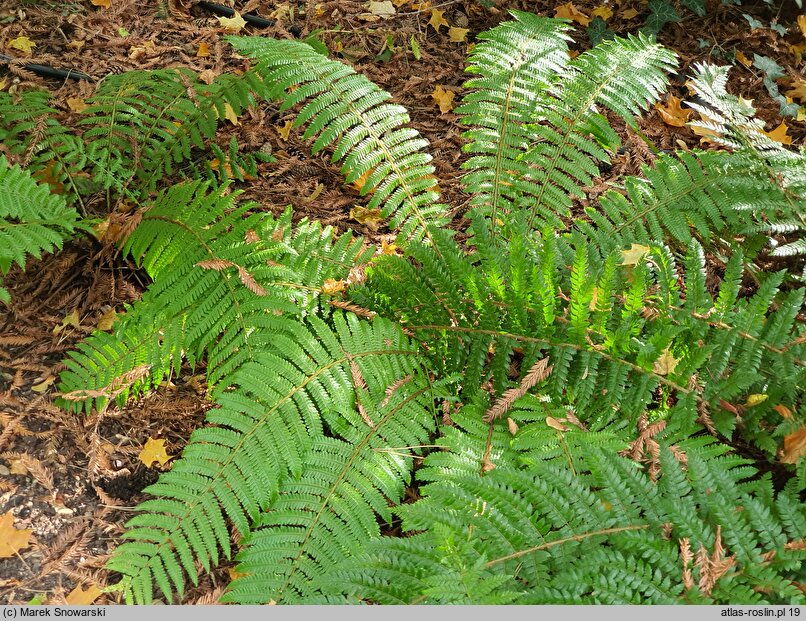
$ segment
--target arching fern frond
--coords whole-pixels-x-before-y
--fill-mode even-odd
[[[429,154],[422,152],[427,143],[414,129],[403,127],[409,120],[408,112],[399,105],[388,103],[390,95],[342,63],[328,59],[301,42],[273,40],[253,37],[228,37],[228,41],[241,53],[257,60],[259,64],[253,69],[265,82],[265,96],[282,102],[282,111],[304,103],[294,122],[296,126],[305,126],[304,139],[313,139],[312,151],[316,153],[327,147],[333,147],[333,162],[342,162],[342,171],[348,183],[366,176],[360,193],[371,194],[368,209],[380,208],[385,216],[391,218],[389,228],[399,230],[401,239],[429,237],[428,228],[446,224],[445,206],[437,203],[438,193]]]
[[[473,155],[463,166],[471,171],[462,178],[466,188],[472,195],[471,204],[486,213],[495,221],[499,209],[509,213],[522,201],[523,185],[529,176],[528,164],[522,160],[522,155],[535,138],[531,124],[539,120],[541,103],[545,103],[545,92],[565,70],[568,59],[568,26],[559,21],[513,10],[514,21],[505,22],[480,36],[469,57],[467,71],[480,76],[469,80],[463,86],[473,90],[463,98],[463,104],[455,109],[455,113],[463,115],[462,122],[471,128],[464,135],[468,142],[463,149]]]
[[[250,532],[261,511],[271,506],[273,511],[260,518],[266,527],[251,538],[251,551],[243,555],[250,572],[277,577],[276,587],[288,580],[297,589],[311,562],[324,562],[331,552],[372,527],[375,512],[388,513],[386,498],[398,500],[410,466],[408,456],[381,451],[391,443],[401,446],[421,444],[429,426],[427,387],[419,378],[417,352],[397,328],[381,319],[370,324],[336,314],[333,330],[315,316],[304,322],[274,318],[271,338],[255,361],[244,364],[230,379],[234,388],[219,396],[220,408],[209,411],[206,427],[195,431],[181,459],[146,491],[160,497],[140,504],[141,514],[129,521],[126,538],[132,541],[119,547],[107,566],[125,575],[117,586],[131,602],[148,603],[152,597],[152,584],[156,582],[166,599],[183,592],[186,575],[196,583],[196,560],[206,569],[231,553],[226,519],[244,536]],[[257,595],[246,577],[242,586],[232,597],[245,600],[270,599],[275,591],[263,589]],[[299,554],[274,553],[268,524],[278,525],[278,540]],[[324,512],[348,513],[354,504],[363,510],[347,524],[335,515],[325,517]],[[304,523],[309,519],[324,529],[315,532]],[[323,438],[325,425],[336,435],[332,440]],[[267,568],[265,559],[277,562]]]
[[[66,206],[63,198],[50,192],[48,186],[38,184],[27,171],[23,171],[18,165],[10,166],[5,156],[0,156],[0,276],[5,275],[14,263],[24,268],[27,256],[41,257],[43,252],[51,252],[56,248],[61,248],[63,242],[78,226],[78,212]],[[8,292],[0,285],[0,302],[9,302]]]

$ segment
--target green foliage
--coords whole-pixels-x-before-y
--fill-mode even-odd
[[[13,154],[41,170],[58,161],[57,179],[94,187],[139,205],[138,226],[121,247],[154,281],[109,334],[94,334],[69,356],[61,379],[62,403],[75,409],[103,408],[141,393],[187,364],[205,364],[214,407],[179,458],[149,491],[107,567],[123,576],[115,587],[129,602],[148,603],[157,589],[168,602],[237,548],[238,575],[222,599],[239,603],[578,603],[800,603],[806,513],[797,493],[806,481],[806,468],[775,462],[783,439],[802,428],[806,341],[802,320],[804,292],[787,272],[756,273],[751,290],[743,277],[769,234],[802,230],[804,157],[766,139],[749,109],[725,92],[725,71],[698,66],[694,79],[708,123],[723,151],[668,154],[608,192],[578,220],[574,208],[620,144],[609,118],[629,125],[663,93],[675,57],[648,37],[614,38],[569,61],[564,23],[516,11],[514,20],[481,35],[470,57],[468,92],[458,110],[465,124],[471,225],[462,244],[447,224],[424,140],[407,124],[407,112],[370,81],[300,42],[232,36],[233,47],[257,63],[242,76],[224,76],[207,87],[183,69],[111,77],[89,101],[80,144],[52,120],[42,95],[4,131]],[[290,211],[276,219],[252,204],[239,204],[225,177],[204,166],[203,152],[233,161],[233,176],[257,169],[247,155],[210,145],[221,119],[265,98],[293,110],[314,153],[328,150],[348,181],[364,178],[362,191],[398,233],[399,257],[305,220],[292,226]],[[381,537],[381,524],[400,519],[408,537]],[[418,460],[419,501],[403,502]],[[163,187],[165,177],[208,176]],[[794,238],[777,252],[798,252]],[[735,447],[750,447],[753,463]]]
[[[31,174],[17,166],[10,166],[5,156],[0,156],[0,276],[7,274],[14,262],[24,269],[27,256],[41,257],[42,252],[51,252],[56,248],[61,248],[64,240],[69,237],[78,226],[79,213],[65,205],[64,199],[50,192],[47,186],[38,184]],[[10,297],[6,289],[0,286],[0,302],[10,302]]]

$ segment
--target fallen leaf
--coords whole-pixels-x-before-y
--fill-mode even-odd
[[[381,246],[381,254],[388,255],[396,255],[398,250],[398,246],[393,243],[387,243],[386,241],[382,241]]]
[[[806,39],[806,14],[797,17],[797,23],[802,34]]]
[[[123,27],[119,27],[117,32],[120,37],[124,38],[130,36],[130,32],[127,29]]]
[[[107,9],[111,7],[111,0],[91,0],[91,4],[98,7],[105,8]]]
[[[149,468],[155,460],[163,467],[168,461],[174,457],[167,454],[165,447],[165,440],[161,439],[157,440],[150,437],[137,457],[139,460]]]
[[[410,42],[410,46],[415,60],[421,60],[421,54],[420,47],[418,43],[414,37],[414,35],[411,35]]]
[[[637,265],[643,258],[646,255],[650,252],[650,248],[646,246],[632,243],[630,249],[621,251],[622,255],[622,265],[631,266]]]
[[[507,420],[508,427],[509,431],[513,436],[517,434],[519,427],[515,421],[512,418],[508,417]]]
[[[366,182],[374,170],[374,168],[369,168],[359,177],[347,185],[351,188],[360,193],[361,193],[363,189]]]
[[[197,50],[196,57],[206,57],[210,55],[209,44],[205,42],[201,42]]]
[[[290,121],[286,121],[282,128],[277,128],[277,131],[280,137],[283,141],[287,141],[289,137],[290,132],[293,126],[292,121],[288,120]]]
[[[117,313],[114,307],[111,307],[102,315],[97,324],[96,329],[103,331],[110,331],[117,318]]]
[[[216,17],[222,27],[228,32],[237,33],[246,25],[246,22],[240,14],[235,10],[233,17],[226,17],[220,16]]]
[[[428,24],[438,32],[441,26],[448,26],[448,22],[444,18],[444,10],[432,9],[430,18]]]
[[[83,590],[81,584],[79,584],[66,596],[65,600],[68,605],[84,605],[84,606],[92,604],[104,592],[94,584],[89,585],[86,590]]]
[[[377,231],[383,219],[383,217],[380,209],[368,209],[362,206],[356,205],[350,210],[349,217],[361,224],[366,226],[373,231]]]
[[[653,371],[659,375],[666,375],[673,373],[680,360],[673,357],[670,353],[667,347],[653,365]]]
[[[783,447],[780,458],[781,463],[796,464],[806,452],[806,427],[802,427],[791,434],[784,436]]]
[[[54,327],[53,331],[54,335],[59,333],[68,326],[72,326],[76,328],[80,327],[80,321],[77,308],[76,309],[64,317],[60,324],[60,325]]]
[[[787,407],[782,404],[778,404],[772,408],[781,415],[784,419],[789,420],[793,420],[793,412]]]
[[[26,529],[16,529],[13,525],[13,513],[10,511],[0,517],[0,558],[8,558],[18,554],[20,550],[29,546],[29,540],[33,531]]]
[[[206,69],[199,73],[198,77],[201,82],[208,85],[212,84],[216,77],[216,72],[211,69]]]
[[[387,19],[395,14],[395,8],[391,0],[386,0],[382,1],[369,1],[369,12],[374,15]]]
[[[639,13],[639,11],[635,9],[631,8],[625,10],[620,13],[621,19],[629,20],[635,18]]]
[[[452,42],[464,42],[469,31],[469,29],[454,27],[449,27],[448,31],[449,41]]]
[[[453,101],[455,96],[454,92],[445,89],[441,86],[437,85],[431,95],[432,97],[439,106],[441,113],[445,114],[449,112],[453,109]]]
[[[240,125],[238,118],[230,104],[225,102],[224,105],[224,116],[232,125],[236,126]]]
[[[586,27],[590,24],[591,20],[586,14],[581,11],[574,5],[571,2],[555,7],[554,16],[560,18],[564,18],[579,23],[581,26]]]
[[[22,475],[28,475],[29,471],[21,459],[13,459],[9,461],[9,474]]]
[[[608,21],[613,14],[613,10],[609,7],[604,5],[597,7],[591,11],[591,17],[600,17],[603,21]]]
[[[672,95],[668,95],[665,107],[658,102],[655,106],[664,122],[670,126],[681,127],[685,126],[692,111],[691,109],[685,109],[681,107],[681,99]]]
[[[129,48],[128,57],[133,60],[137,60],[141,58],[149,58],[158,54],[156,48],[154,41],[148,40],[139,45],[133,45]]]
[[[806,41],[795,44],[789,44],[788,46],[790,51],[793,55],[795,59],[796,64],[800,63],[802,59],[804,52],[806,52]]]
[[[746,67],[752,67],[753,61],[744,55],[741,51],[737,50],[735,53],[736,60]]]
[[[52,375],[48,375],[43,381],[32,386],[31,385],[31,390],[38,393],[42,393],[48,390],[48,388],[52,385],[56,378]]]
[[[798,78],[793,81],[790,86],[790,89],[785,92],[785,95],[792,98],[797,100],[802,103],[806,103],[806,81]]]
[[[773,140],[782,144],[788,145],[792,143],[792,138],[787,134],[788,128],[784,122],[780,122],[782,123],[775,129],[769,132],[764,131],[763,133]]]
[[[67,42],[67,47],[75,50],[79,50],[85,45],[85,41],[81,40],[73,40],[68,43]]]
[[[346,282],[342,280],[326,279],[322,286],[322,293],[328,295],[332,295],[341,292],[345,290],[347,286]]]
[[[9,41],[8,45],[10,47],[23,52],[27,54],[31,53],[36,44],[27,37],[23,35]]]
[[[71,111],[77,113],[81,113],[89,107],[85,102],[84,98],[74,97],[67,97],[66,102]]]
[[[768,395],[764,394],[750,394],[747,399],[743,406],[747,408],[753,407],[762,403],[768,399]]]
[[[562,423],[553,417],[547,415],[546,420],[546,424],[550,427],[556,430],[561,431],[568,431],[568,427],[567,427]]]

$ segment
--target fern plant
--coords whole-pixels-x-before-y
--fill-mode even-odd
[[[41,257],[43,252],[51,252],[57,248],[61,248],[63,243],[77,228],[81,228],[78,212],[67,206],[63,198],[50,192],[46,186],[37,183],[30,173],[24,171],[17,165],[11,166],[5,156],[0,156],[0,276],[6,275],[14,263],[24,268],[28,256]],[[0,281],[0,302],[8,303],[11,297]]]
[[[221,559],[233,556],[230,526],[238,533],[238,575],[223,598],[230,602],[537,603],[800,602],[805,515],[797,493],[806,481],[805,460],[783,473],[791,482],[777,487],[731,445],[752,445],[754,458],[772,463],[782,438],[803,425],[804,353],[803,290],[785,281],[786,272],[759,276],[754,292],[742,290],[746,263],[741,234],[803,204],[795,158],[758,141],[751,123],[721,122],[734,110],[718,71],[700,69],[695,79],[714,111],[709,118],[731,152],[670,155],[609,193],[585,219],[573,220],[571,207],[619,145],[608,118],[620,117],[629,124],[662,93],[674,56],[646,37],[614,39],[569,61],[564,23],[515,11],[513,20],[483,35],[471,55],[469,92],[459,110],[468,127],[465,187],[473,204],[468,240],[460,245],[447,223],[423,139],[409,127],[406,112],[366,78],[298,42],[232,36],[230,43],[256,65],[218,90],[192,86],[198,96],[218,97],[218,111],[268,98],[291,110],[315,152],[328,148],[348,181],[366,178],[362,191],[390,220],[404,254],[370,248],[363,241],[305,221],[292,228],[289,213],[276,220],[214,182],[192,181],[160,191],[152,205],[143,197],[209,139],[216,119],[160,93],[138,98],[126,77],[103,88],[85,132],[94,139],[84,154],[94,183],[144,203],[138,226],[122,246],[152,276],[153,285],[109,335],[95,334],[69,357],[61,386],[63,402],[73,408],[108,407],[180,371],[181,361],[204,362],[215,404],[177,462],[152,487],[108,566],[123,577],[114,587],[130,602],[149,603],[156,587],[169,602]],[[420,501],[401,505],[416,460],[425,454]],[[413,537],[381,538],[380,523],[401,518]],[[706,248],[725,258],[720,284],[709,283]],[[732,185],[721,180],[761,170],[778,171]],[[193,81],[186,73],[155,76],[155,84]],[[149,162],[137,172],[120,170],[115,161]],[[175,123],[197,113],[196,131]]]

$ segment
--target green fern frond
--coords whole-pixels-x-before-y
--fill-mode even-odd
[[[306,126],[303,138],[313,139],[312,152],[316,153],[332,145],[334,162],[342,162],[342,172],[349,183],[366,176],[360,192],[364,195],[371,194],[368,209],[381,208],[384,216],[391,218],[389,227],[398,231],[402,239],[429,237],[428,229],[446,224],[445,206],[437,203],[438,194],[429,155],[421,150],[428,144],[414,129],[403,127],[410,119],[404,107],[387,102],[390,95],[342,63],[327,59],[305,43],[245,37],[228,37],[228,41],[242,54],[255,58],[258,62],[254,70],[265,83],[266,97],[282,101],[281,111],[304,103],[294,121],[295,126]]]
[[[304,322],[276,319],[273,334],[256,360],[245,364],[231,377],[234,388],[218,397],[222,407],[208,413],[208,426],[194,432],[182,458],[147,491],[160,497],[139,505],[143,513],[128,522],[127,543],[119,547],[108,567],[126,576],[117,586],[129,600],[145,603],[151,601],[153,581],[168,599],[183,592],[186,574],[196,583],[195,559],[208,571],[222,553],[228,559],[231,551],[225,519],[229,519],[243,536],[251,532],[253,521],[266,526],[250,538],[251,546],[242,558],[248,573],[275,575],[278,587],[287,582],[298,591],[311,562],[323,562],[345,543],[376,526],[373,511],[388,514],[387,498],[397,500],[408,473],[410,458],[381,450],[395,442],[402,447],[421,444],[429,429],[428,386],[417,379],[419,359],[414,348],[395,326],[377,319],[372,325],[336,315],[333,330],[315,316]],[[253,601],[256,595],[247,577],[241,589],[234,590],[232,598]],[[277,540],[296,553],[277,551],[269,524],[277,525]],[[345,524],[343,516],[355,505],[364,509]],[[342,440],[322,438],[325,424]],[[259,590],[263,602],[271,598],[274,591]],[[270,505],[274,510],[258,520],[261,511]],[[329,543],[324,535],[334,529]],[[355,378],[366,377],[365,386]],[[266,561],[277,561],[267,568]]]
[[[24,268],[27,256],[41,257],[43,252],[51,252],[56,248],[61,248],[63,243],[80,225],[78,221],[79,215],[75,210],[66,206],[64,198],[50,192],[47,186],[38,184],[30,174],[16,165],[10,166],[5,156],[0,156],[0,276],[5,275],[14,263]],[[0,301],[6,302],[10,300],[8,292],[0,285]]]

